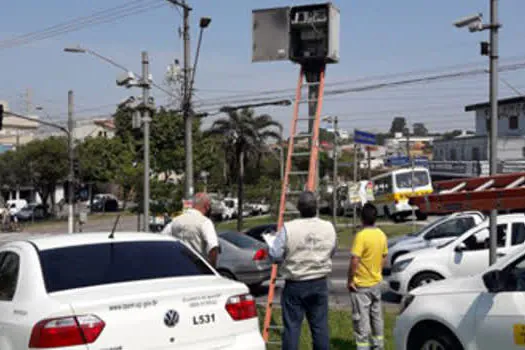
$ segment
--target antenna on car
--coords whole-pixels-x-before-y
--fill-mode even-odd
[[[114,234],[116,230],[117,226],[118,223],[120,218],[120,214],[118,214],[116,219],[112,230],[108,238],[111,239],[115,238],[114,237]]]

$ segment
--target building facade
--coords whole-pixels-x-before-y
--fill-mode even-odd
[[[433,147],[433,160],[430,164],[431,173],[435,178],[470,177],[489,175],[489,163],[490,150],[489,139],[490,103],[480,103],[464,107],[466,112],[475,112],[475,135],[471,136],[461,135],[455,138],[446,140],[435,140]],[[498,131],[497,148],[498,172],[507,172],[521,168],[516,164],[521,164],[525,156],[525,97],[519,97],[499,100]]]

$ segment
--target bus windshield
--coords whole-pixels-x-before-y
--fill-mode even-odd
[[[407,172],[405,173],[396,174],[395,177],[396,184],[398,188],[412,188],[412,172]],[[413,176],[414,180],[414,187],[421,187],[429,185],[430,181],[428,173],[425,171],[415,171]]]

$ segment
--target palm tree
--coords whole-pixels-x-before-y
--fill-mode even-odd
[[[242,230],[244,189],[244,170],[247,159],[252,159],[259,162],[263,153],[268,152],[267,142],[272,139],[280,141],[280,133],[273,128],[281,128],[281,124],[273,120],[271,116],[265,114],[263,115],[255,116],[254,111],[250,109],[243,109],[239,112],[235,110],[229,111],[227,117],[215,121],[207,132],[210,135],[216,135],[223,138],[226,154],[230,154],[237,174],[238,187],[237,185],[238,208],[237,229],[238,231]]]

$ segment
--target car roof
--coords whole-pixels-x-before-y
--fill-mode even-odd
[[[177,240],[171,236],[162,235],[150,233],[134,232],[115,232],[114,238],[109,238],[110,232],[94,232],[90,233],[79,233],[69,234],[65,233],[51,234],[28,234],[22,233],[14,234],[0,235],[0,245],[12,242],[29,242],[36,246],[39,250],[44,250],[93,244],[116,242],[149,241],[172,241]]]

